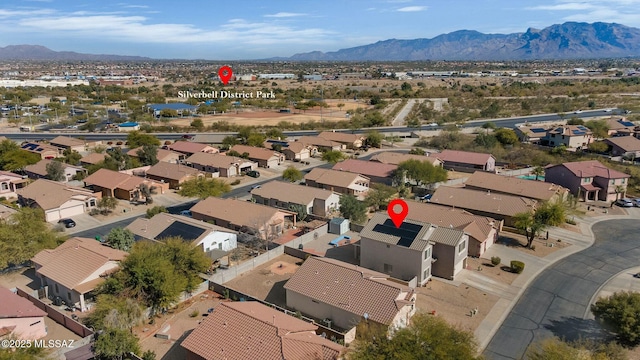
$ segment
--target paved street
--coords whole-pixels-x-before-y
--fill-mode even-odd
[[[483,353],[487,359],[521,359],[530,345],[549,337],[556,336],[569,340],[597,338],[602,336],[600,328],[589,313],[589,306],[593,298],[610,279],[628,269],[640,265],[640,244],[637,240],[637,235],[640,230],[637,220],[629,219],[615,219],[596,223],[593,228],[595,242],[593,246],[564,258],[540,273],[528,287],[500,327]]]

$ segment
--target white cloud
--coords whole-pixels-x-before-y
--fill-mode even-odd
[[[396,10],[396,11],[401,12],[416,12],[425,11],[427,8],[427,6],[406,6],[408,7],[403,7]]]
[[[279,12],[275,14],[270,14],[264,15],[264,17],[271,18],[280,18],[295,17],[304,16],[308,14],[300,13],[280,12]]]
[[[583,10],[595,8],[592,4],[582,2],[580,3],[565,3],[550,5],[543,5],[532,7],[526,8],[529,10],[537,10],[560,11]]]
[[[150,7],[146,5],[139,5],[131,4],[129,5],[123,5],[124,8],[133,8],[146,9]]]
[[[597,22],[612,22],[619,23],[631,26],[640,26],[640,0],[584,0],[580,1],[570,0],[556,0],[551,3],[532,7],[527,7],[526,10],[558,12],[562,14],[561,21]]]

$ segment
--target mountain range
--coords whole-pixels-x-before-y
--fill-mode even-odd
[[[4,47],[0,47],[0,60],[26,60],[49,61],[137,61],[150,60],[150,58],[137,56],[105,55],[97,54],[87,54],[68,51],[55,51],[43,46],[37,45],[11,45]]]
[[[424,38],[409,40],[390,39],[366,45],[343,49],[333,52],[322,52],[318,51],[296,54],[287,59],[295,61],[408,61],[431,60],[511,60],[560,59],[581,59],[631,57],[640,56],[640,29],[614,23],[597,22],[592,24],[575,22],[568,22],[541,29],[529,28],[525,33],[499,34],[487,34],[470,30],[462,30],[440,35],[430,39]]]

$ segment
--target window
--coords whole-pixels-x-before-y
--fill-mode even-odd
[[[8,184],[3,182],[1,185],[1,189],[4,190],[8,190]]]
[[[432,249],[428,248],[427,248],[424,253],[424,260],[426,260],[430,257],[431,253],[430,250]]]
[[[67,293],[68,300],[71,300],[71,294],[72,293],[68,292]]]
[[[427,279],[428,277],[428,270],[424,270],[423,275],[422,281],[423,279],[423,281]]]
[[[465,241],[460,244],[459,243],[458,251],[459,253],[465,250],[466,248],[466,241]]]
[[[55,293],[58,294],[59,292],[58,284],[56,282],[55,287]]]
[[[625,180],[627,179],[623,178],[621,182],[623,184],[625,184]]]
[[[38,324],[42,322],[41,321],[37,321],[35,322],[30,324],[30,326],[33,326]]]
[[[612,185],[615,184],[615,180],[613,179],[611,180],[610,181],[611,186]]]
[[[221,250],[222,250],[222,243],[219,243],[218,245],[218,249]]]
[[[384,272],[387,273],[391,273],[392,271],[392,267],[393,269],[392,265],[388,264],[385,263],[384,266]]]

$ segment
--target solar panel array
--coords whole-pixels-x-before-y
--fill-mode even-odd
[[[574,135],[585,135],[586,133],[585,131],[575,130],[572,131]]]
[[[635,126],[635,124],[631,122],[627,121],[623,120],[625,119],[621,119],[617,121],[622,125],[627,127],[631,127]]]
[[[155,240],[161,240],[168,237],[180,237],[186,241],[192,241],[196,239],[203,234],[206,230],[202,228],[178,221],[174,221],[174,222],[157,236],[156,236]]]
[[[418,234],[422,229],[422,225],[413,224],[405,222],[401,224],[400,228],[397,228],[389,218],[384,223],[375,225],[373,231],[393,236],[400,237],[400,239],[397,243],[397,245],[405,247],[410,247],[413,242],[416,238]]]
[[[586,132],[587,131],[589,131],[589,129],[582,125],[578,125],[577,127],[578,129]]]

